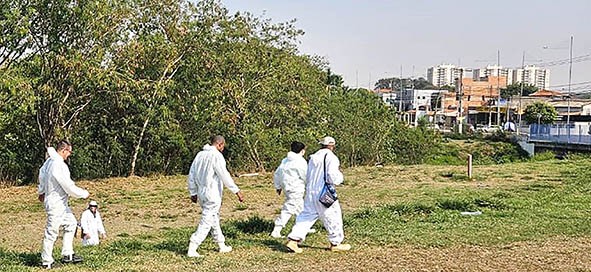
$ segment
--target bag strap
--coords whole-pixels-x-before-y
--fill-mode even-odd
[[[324,164],[323,168],[324,172],[324,181],[326,185],[328,183],[327,180],[326,162],[326,158],[328,153],[326,153],[324,157]]]

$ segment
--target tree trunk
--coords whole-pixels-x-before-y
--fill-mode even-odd
[[[150,118],[148,117],[147,117],[144,123],[141,131],[136,145],[132,157],[130,171],[128,176],[135,176],[135,169],[137,158],[141,144],[142,141]]]

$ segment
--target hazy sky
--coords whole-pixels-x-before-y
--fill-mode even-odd
[[[573,57],[591,55],[591,0],[509,0],[484,1],[470,0],[307,0],[221,0],[231,12],[244,11],[280,22],[297,19],[296,26],[305,31],[299,48],[302,53],[323,56],[328,60],[334,73],[343,75],[346,85],[364,87],[374,84],[377,79],[394,76],[399,77],[402,69],[403,76],[426,77],[426,69],[430,66],[444,63],[459,64],[470,69],[497,63],[497,50],[500,50],[500,62],[503,67],[521,67],[522,52],[526,51],[526,64],[532,64],[569,59],[569,37],[574,35]],[[572,88],[591,89],[591,84],[576,84],[591,81],[591,56],[586,60],[573,64]],[[559,90],[568,82],[568,64],[547,67],[551,70],[550,85]]]

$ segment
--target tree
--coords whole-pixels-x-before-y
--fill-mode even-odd
[[[419,79],[413,79],[413,84],[415,89],[424,90],[431,90],[438,89],[437,87],[433,85],[424,78],[422,77],[417,78]]]
[[[33,183],[36,170],[43,161],[46,146],[54,144],[56,139],[67,136],[74,143],[76,151],[71,162],[73,178],[101,178],[114,176],[186,173],[194,156],[212,134],[223,134],[228,142],[228,165],[232,171],[266,171],[276,166],[291,141],[297,140],[308,144],[311,152],[315,151],[317,139],[330,134],[338,139],[344,165],[360,165],[395,161],[416,162],[403,146],[405,142],[390,139],[408,140],[425,156],[432,137],[418,137],[396,121],[392,110],[383,105],[376,95],[361,89],[351,89],[343,85],[342,75],[333,74],[327,61],[320,57],[299,54],[297,44],[302,31],[296,28],[293,21],[278,23],[246,13],[231,14],[218,0],[189,1],[185,0],[97,0],[81,1],[14,0],[0,4],[0,124],[0,182],[11,184]],[[423,78],[413,81],[398,79],[398,86],[427,86]]]
[[[31,48],[33,41],[29,28],[33,9],[28,8],[28,1],[20,0],[16,0],[12,1],[0,1],[0,67],[8,67],[14,62],[20,59],[27,54],[27,49]]]
[[[524,119],[530,124],[540,123],[543,124],[550,124],[554,123],[558,115],[558,113],[555,108],[551,105],[545,102],[536,102],[527,106],[524,113]]]
[[[326,83],[328,86],[335,87],[342,87],[344,82],[341,75],[339,75],[332,73],[330,68],[328,68],[326,74],[327,72],[327,78]]]
[[[537,91],[538,89],[535,85],[529,84],[520,83],[516,83],[514,84],[509,85],[505,88],[501,88],[501,97],[507,99],[507,98],[511,98],[515,96],[518,96],[521,92],[521,90],[523,84],[523,91],[522,96],[527,96]]]
[[[424,78],[421,77],[417,79],[412,79],[406,78],[402,79],[402,86],[404,87],[418,89],[439,89],[433,85]],[[380,79],[375,83],[374,88],[377,89],[391,89],[393,84],[394,89],[399,91],[401,82],[400,78],[394,77],[390,78],[384,78]]]

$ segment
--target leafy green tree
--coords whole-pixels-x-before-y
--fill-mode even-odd
[[[437,87],[433,85],[424,78],[422,77],[417,78],[419,79],[413,79],[413,84],[415,89],[424,90],[429,90],[438,89]]]
[[[12,63],[26,56],[27,54],[27,49],[30,49],[33,45],[33,40],[29,29],[33,9],[28,8],[28,1],[20,0],[15,0],[13,1],[0,1],[0,66],[5,68],[10,67]]]
[[[518,96],[521,92],[523,96],[527,96],[537,91],[538,89],[535,85],[529,84],[520,83],[516,83],[514,84],[509,85],[505,88],[501,88],[501,97],[507,99],[507,98],[511,98],[515,96]],[[522,84],[523,86],[523,92],[522,89]]]
[[[344,86],[342,76],[332,73],[329,63],[321,57],[298,54],[297,44],[303,32],[294,26],[294,21],[278,23],[246,13],[231,14],[218,0],[206,0],[195,3],[184,0],[131,0],[127,1],[97,0],[77,2],[66,0],[18,0],[0,3],[0,41],[0,133],[5,136],[0,139],[0,182],[11,181],[13,185],[35,182],[34,174],[43,160],[46,146],[54,144],[56,139],[69,137],[77,150],[72,157],[72,175],[76,178],[99,178],[115,176],[186,173],[194,156],[213,133],[225,135],[229,144],[227,156],[231,171],[267,171],[274,168],[284,155],[291,141],[297,140],[308,144],[310,153],[316,150],[318,138],[328,135],[336,137],[339,144],[338,152],[346,166],[391,162],[415,163],[419,161],[412,152],[417,151],[426,157],[434,140],[424,133],[410,129],[396,121],[394,114],[373,93]],[[424,84],[424,79],[412,81],[402,80],[399,85]]]
[[[437,87],[428,82],[426,79],[421,77],[417,79],[402,79],[402,83],[403,87],[408,88],[414,87],[414,89],[437,89]],[[391,89],[393,85],[395,90],[400,90],[401,79],[394,77],[392,78],[384,78],[377,81],[375,85],[375,89]]]
[[[555,108],[551,105],[545,102],[535,102],[535,103],[528,105],[525,110],[524,114],[524,118],[529,124],[533,124],[538,123],[538,121],[542,124],[550,124],[554,123],[558,115],[558,113]]]
[[[390,161],[401,164],[418,164],[430,160],[433,155],[437,153],[441,143],[441,136],[434,130],[418,128],[410,128],[400,122],[395,122],[392,128],[391,134],[386,146],[388,151],[387,154],[389,162]]]

